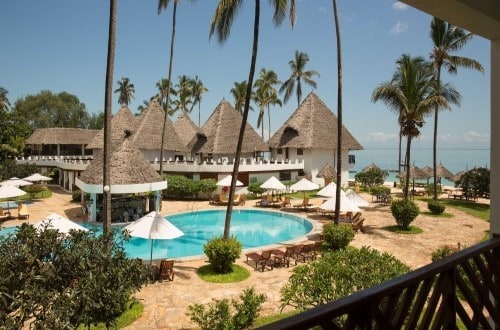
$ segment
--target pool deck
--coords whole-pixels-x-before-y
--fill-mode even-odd
[[[237,264],[247,268],[251,271],[251,276],[243,282],[228,284],[216,284],[203,281],[196,276],[196,270],[207,263],[206,257],[188,258],[175,261],[175,278],[173,282],[157,282],[146,286],[134,295],[144,304],[144,314],[126,329],[189,329],[195,327],[186,314],[189,310],[188,306],[197,303],[210,303],[213,299],[234,298],[239,296],[244,288],[253,286],[257,293],[263,293],[267,298],[262,307],[261,315],[278,313],[280,305],[280,290],[287,281],[295,266],[288,268],[277,268],[263,272],[256,271],[246,263],[244,257],[237,260]],[[459,241],[462,246],[471,246],[480,240],[489,228],[488,222],[470,216],[456,209],[447,208],[446,212],[454,215],[454,217],[436,219],[421,213],[412,224],[421,228],[425,231],[418,235],[401,235],[389,231],[385,228],[395,224],[388,205],[382,205],[371,202],[368,208],[362,208],[365,219],[365,231],[357,233],[352,245],[357,247],[370,246],[382,252],[388,252],[414,269],[429,264],[432,251],[443,244],[456,245]],[[64,192],[59,188],[51,186],[53,193],[51,198],[37,201],[29,206],[30,220],[8,220],[3,222],[2,226],[16,225],[27,221],[32,223],[40,219],[48,212],[55,212],[77,222],[84,222],[85,218],[82,214],[80,205],[71,202],[71,194]],[[226,207],[209,205],[208,201],[163,201],[161,213],[166,215],[178,212]],[[298,240],[306,241],[317,239],[317,235],[325,221],[314,213],[294,212],[294,214],[306,216],[314,221],[316,226],[311,234]],[[248,201],[245,206],[235,206],[235,208],[254,208],[254,201]],[[422,211],[426,210],[425,203],[417,202]],[[12,210],[13,216],[17,216],[17,210]],[[365,196],[366,200],[371,201],[370,197]],[[481,200],[477,203],[488,203]]]

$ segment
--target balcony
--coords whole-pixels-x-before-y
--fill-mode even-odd
[[[305,329],[316,327],[323,329],[456,329],[460,321],[466,329],[500,329],[500,238],[494,238],[461,251],[449,257],[433,263],[390,281],[332,302],[262,327],[259,329]]]

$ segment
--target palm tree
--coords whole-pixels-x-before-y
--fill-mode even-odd
[[[175,109],[171,108],[167,109],[167,95],[176,95],[177,93],[175,89],[173,88],[168,79],[162,79],[156,83],[156,86],[158,90],[158,92],[154,97],[158,102],[165,112],[166,114],[171,116],[175,113]],[[169,93],[166,92],[169,90]]]
[[[239,82],[234,82],[234,86],[230,91],[230,92],[233,96],[235,101],[234,108],[241,114],[243,114],[244,109],[245,105],[246,95],[248,87],[247,81],[245,79],[244,81],[237,83]]]
[[[209,92],[197,75],[195,78],[190,81],[191,88],[193,99],[194,100],[192,103],[191,108],[189,112],[191,113],[193,108],[197,103],[198,107],[198,127],[201,127],[201,104],[202,96],[205,92]]]
[[[317,71],[313,70],[304,71],[306,65],[310,60],[307,54],[296,50],[294,59],[288,62],[292,72],[288,80],[285,81],[280,88],[279,92],[281,93],[285,92],[284,101],[286,104],[295,90],[297,96],[298,106],[299,106],[301,101],[302,95],[302,81],[306,84],[316,89],[317,85],[313,78],[315,75],[320,76]]]
[[[184,75],[179,76],[179,82],[176,86],[178,99],[174,101],[176,110],[180,110],[184,112],[188,112],[188,105],[193,103],[192,99],[191,80],[188,76]]]
[[[402,135],[406,137],[407,141],[405,163],[406,174],[404,192],[404,198],[408,199],[408,193],[410,173],[409,169],[411,162],[410,156],[411,144],[412,139],[420,135],[420,128],[422,128],[424,123],[424,117],[432,113],[435,106],[444,107],[448,106],[447,100],[441,96],[434,94],[434,83],[431,66],[423,57],[412,57],[404,53],[397,61],[397,68],[390,82],[381,83],[372,93],[372,102],[381,101],[398,114],[400,121]]]
[[[11,105],[9,101],[7,96],[8,92],[5,88],[1,87],[0,88],[0,111],[8,111]]]
[[[107,66],[106,70],[104,120],[103,171],[103,230],[105,234],[111,229],[111,194],[110,189],[111,185],[110,178],[111,154],[111,127],[112,105],[112,89],[114,66],[115,51],[116,31],[117,0],[110,0],[109,26],[108,43]]]
[[[337,0],[332,0],[333,7],[335,28],[336,32],[337,54],[338,93],[337,118],[338,139],[337,150],[337,176],[335,212],[334,218],[334,222],[336,225],[339,223],[340,215],[341,186],[342,160],[342,94],[342,66],[341,39],[337,4]]]
[[[455,52],[463,48],[470,39],[472,39],[473,35],[451,24],[434,17],[431,23],[431,29],[430,34],[434,47],[430,55],[434,71],[437,89],[436,91],[437,95],[444,95],[441,86],[441,70],[443,66],[447,70],[449,74],[456,74],[458,66],[484,72],[482,65],[475,60],[465,57],[451,55]],[[439,107],[434,108],[434,123],[433,146],[433,199],[437,201],[437,145],[438,117]],[[458,104],[458,98],[451,94],[448,99],[450,103]]]
[[[119,97],[118,102],[121,106],[128,106],[130,103],[132,98],[133,100],[135,91],[134,84],[131,84],[129,78],[123,77],[122,77],[121,81],[117,82],[119,86],[114,92],[115,93],[119,93]]]
[[[173,3],[172,24],[172,30],[170,48],[170,53],[169,64],[166,93],[166,97],[164,109],[165,112],[164,119],[162,137],[161,141],[160,158],[160,174],[163,178],[163,160],[165,140],[165,129],[168,118],[168,111],[170,104],[170,96],[172,68],[173,64],[174,47],[176,24],[176,17],[177,5],[180,0],[172,0],[174,4]],[[166,10],[171,0],[159,0],[158,5],[158,14],[160,14],[162,10]],[[189,1],[193,2],[196,0],[191,0]]]
[[[272,70],[267,71],[266,69],[262,68],[260,72],[260,78],[255,81],[254,86],[255,88],[256,86],[255,99],[259,105],[260,111],[258,119],[257,127],[260,127],[262,124],[262,137],[264,140],[263,127],[263,118],[265,110],[267,109],[268,117],[268,139],[270,139],[271,126],[270,109],[270,105],[277,105],[282,106],[282,103],[278,96],[277,90],[273,86],[281,83],[278,79],[277,74]]]
[[[252,51],[247,89],[245,97],[245,103],[235,156],[235,160],[232,175],[231,185],[229,191],[229,200],[225,219],[224,238],[229,238],[229,234],[235,187],[238,173],[244,134],[250,107],[250,99],[252,91],[254,73],[257,55],[259,31],[260,7],[260,0],[255,0],[253,40]],[[210,31],[210,38],[217,30],[218,41],[222,43],[226,41],[229,36],[231,26],[236,15],[243,4],[243,0],[219,0],[216,10],[212,19]],[[276,25],[280,25],[285,15],[286,5],[286,1],[278,0],[270,2],[274,9],[273,21]]]
[[[143,104],[139,105],[137,109],[140,115],[141,114],[145,111],[144,110],[148,108],[150,104],[150,101],[144,100],[143,99]]]

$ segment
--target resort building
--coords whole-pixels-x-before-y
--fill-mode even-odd
[[[327,163],[336,166],[337,118],[315,94],[311,93],[290,118],[276,133],[267,144],[250,124],[246,125],[239,170],[238,179],[245,187],[254,180],[263,182],[273,175],[283,181],[288,180],[296,181],[299,176],[305,175],[323,186],[326,179],[318,177],[318,173]],[[222,100],[202,127],[198,128],[186,113],[181,113],[174,123],[167,117],[163,167],[164,175],[182,175],[196,180],[212,178],[218,181],[232,173],[235,154],[242,117],[227,100]],[[76,188],[76,180],[87,167],[93,158],[97,158],[103,148],[104,132],[95,130],[87,135],[80,133],[74,137],[80,146],[77,156],[54,158],[60,148],[56,145],[47,145],[48,141],[56,144],[57,140],[37,139],[30,138],[32,150],[41,150],[37,155],[18,159],[19,162],[34,163],[42,167],[44,173],[56,171],[57,183],[70,192]],[[159,171],[160,161],[161,135],[165,113],[157,101],[152,101],[140,116],[134,116],[127,107],[123,107],[113,116],[111,138],[113,147],[126,139],[138,149],[155,170]],[[349,151],[363,149],[358,141],[344,128],[343,169],[343,185],[347,185],[348,169],[354,165],[349,162]],[[45,129],[47,136],[59,129]],[[33,136],[42,134],[37,129]],[[38,145],[41,140],[45,145]]]

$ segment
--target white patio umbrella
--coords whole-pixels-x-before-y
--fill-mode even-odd
[[[351,200],[355,205],[361,207],[370,205],[368,204],[370,203],[363,198],[363,197],[353,190],[352,189],[348,189],[345,194],[346,194],[347,198]]]
[[[34,183],[25,180],[13,177],[7,180],[0,182],[0,185],[3,186],[12,186],[16,187],[32,185]]]
[[[305,178],[303,178],[291,186],[290,185],[290,190],[293,191],[304,191],[304,199],[305,197],[305,191],[309,191],[319,189],[319,185],[316,184]]]
[[[361,212],[361,209],[352,202],[346,195],[343,191],[341,191],[340,208],[340,212]],[[334,196],[322,204],[319,208],[326,211],[335,211],[336,197]]]
[[[336,196],[336,184],[333,182],[331,182],[320,190],[321,191],[318,191],[317,195],[325,197],[332,197]]]
[[[33,182],[37,182],[48,181],[52,180],[52,178],[45,176],[44,176],[39,173],[35,173],[27,177],[23,178],[23,180]]]
[[[54,212],[51,212],[46,215],[39,221],[33,224],[34,228],[38,230],[42,230],[45,228],[57,230],[61,233],[68,234],[70,230],[74,230],[89,231],[86,228]]]
[[[26,194],[26,192],[20,189],[15,186],[9,185],[4,185],[0,186],[0,199],[5,199],[22,196]],[[8,207],[9,210],[10,208],[10,201],[7,201]]]
[[[149,213],[123,228],[123,230],[128,230],[131,236],[152,240],[151,241],[151,252],[150,263],[152,263],[153,249],[153,241],[156,239],[174,239],[184,235],[184,233],[166,219],[161,214],[155,211]]]
[[[286,186],[274,176],[272,176],[262,184],[261,183],[260,187],[265,189],[276,190],[281,191],[286,190]]]
[[[217,183],[216,185],[219,186],[228,187],[231,185],[232,175],[229,175],[227,176],[218,182]],[[243,183],[238,180],[236,180],[236,186],[243,186]]]

